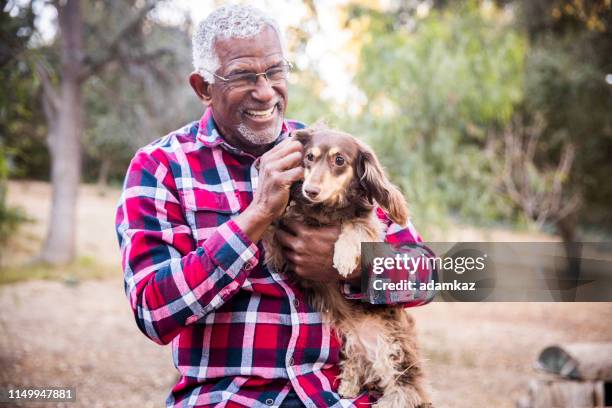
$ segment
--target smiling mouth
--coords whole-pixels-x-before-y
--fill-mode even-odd
[[[258,119],[266,119],[272,117],[277,110],[278,104],[275,104],[275,105],[268,109],[264,110],[251,110],[249,109],[244,111],[245,114],[250,117]]]

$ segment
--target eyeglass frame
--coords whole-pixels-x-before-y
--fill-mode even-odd
[[[250,83],[250,85],[256,85],[258,77],[263,75],[267,82],[272,83],[266,72],[276,68],[272,67],[261,73],[257,73],[249,72],[243,74],[254,75],[255,77],[255,81]],[[217,74],[211,71],[202,68],[198,71],[201,75],[201,70],[208,73],[219,79],[225,83],[231,82],[231,78],[227,78]],[[287,68],[287,73],[291,72],[294,66],[289,60],[284,59],[282,66]],[[238,75],[243,75],[241,74],[235,74]]]

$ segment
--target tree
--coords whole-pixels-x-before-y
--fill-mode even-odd
[[[542,135],[546,126],[541,115],[535,115],[531,124],[525,124],[524,118],[516,115],[503,132],[500,151],[497,157],[503,157],[503,166],[500,170],[500,181],[502,189],[530,220],[534,221],[537,228],[541,229],[548,220],[558,224],[575,213],[579,207],[581,200],[577,192],[568,192],[567,184],[575,157],[575,147],[569,141],[565,142],[556,166],[552,166],[546,162],[540,164],[536,158],[537,153],[541,156],[547,149],[542,142]],[[561,235],[571,242],[575,241],[573,236],[565,236],[561,228]]]
[[[187,18],[180,26],[168,25],[148,20],[145,26],[123,41],[121,56],[135,49],[158,50],[159,54],[152,58],[145,59],[133,58],[118,58],[97,75],[91,78],[84,87],[87,127],[84,134],[84,150],[86,163],[84,177],[97,181],[101,192],[109,180],[116,181],[122,180],[130,160],[137,149],[198,116],[202,109],[188,84],[186,72],[191,58],[191,43],[187,32],[190,22]],[[121,8],[113,10],[106,2],[98,12],[99,18],[117,22],[125,11]],[[102,27],[101,22],[89,20],[92,27]]]
[[[38,133],[37,109],[30,102],[36,97],[36,88],[34,74],[30,66],[19,57],[26,52],[27,46],[34,33],[34,14],[31,7],[24,7],[11,16],[9,8],[1,7],[0,12],[0,85],[3,89],[0,93],[0,264],[6,248],[5,244],[13,236],[18,225],[26,219],[19,209],[10,207],[6,204],[7,182],[8,176],[16,171],[14,147],[11,142],[20,140],[20,136],[24,133]]]
[[[606,0],[598,0],[586,2],[569,0],[524,0],[516,3],[521,6],[522,24],[530,39],[529,51],[526,56],[524,112],[541,112],[547,125],[543,132],[542,139],[548,142],[548,154],[540,159],[554,164],[565,144],[570,143],[575,147],[576,153],[572,171],[567,181],[569,188],[582,192],[583,204],[579,212],[566,221],[564,228],[567,235],[576,235],[578,226],[593,227],[600,230],[612,230],[612,214],[609,209],[612,198],[612,187],[608,181],[612,168],[610,157],[612,153],[612,87],[605,82],[606,75],[612,72],[612,4]]]
[[[499,146],[500,151],[495,159],[503,157],[502,166],[499,170],[499,182],[501,189],[537,228],[542,229],[545,223],[552,223],[556,228],[563,241],[568,261],[569,272],[576,278],[580,266],[575,262],[580,258],[575,218],[583,200],[578,190],[568,182],[575,159],[576,151],[572,141],[564,140],[557,163],[552,163],[550,149],[542,139],[546,126],[542,114],[534,114],[531,123],[525,123],[525,118],[517,114],[503,132]]]
[[[80,141],[83,125],[82,96],[81,85],[86,78],[84,74],[85,68],[83,59],[82,20],[79,0],[68,0],[57,4],[60,39],[60,84],[58,89],[53,86],[46,69],[42,63],[38,63],[37,70],[43,86],[43,105],[48,127],[48,142],[51,158],[51,181],[53,190],[49,229],[43,249],[40,255],[41,260],[51,263],[64,263],[73,259],[75,248],[75,213],[78,188],[80,177],[81,155]]]
[[[493,174],[487,155],[489,129],[503,128],[522,99],[523,72],[526,38],[515,30],[499,10],[484,11],[478,2],[469,1],[439,9],[432,9],[425,15],[415,15],[410,7],[411,1],[397,2],[399,9],[376,10],[355,6],[348,12],[348,25],[358,30],[355,35],[363,42],[360,59],[361,63],[355,80],[368,99],[361,119],[356,121],[355,132],[371,134],[370,140],[377,148],[389,172],[402,187],[418,218],[430,220],[442,219],[450,212],[481,222],[508,215],[509,206],[506,200],[490,188]]]
[[[26,57],[29,51],[28,46],[36,37],[34,22],[35,17],[31,4],[22,8],[15,8],[3,7],[0,11],[0,88],[0,144],[4,146],[4,151],[9,172],[12,177],[21,175],[27,170],[37,174],[42,174],[48,172],[48,163],[46,151],[44,144],[45,134],[44,118],[39,104],[35,102],[39,97],[38,83],[31,61]]]
[[[499,147],[500,151],[497,157],[503,157],[499,180],[502,192],[508,195],[511,200],[536,227],[541,228],[547,223],[552,223],[562,239],[566,256],[567,268],[557,276],[561,279],[577,280],[580,276],[581,256],[582,246],[579,241],[576,231],[576,217],[582,201],[580,192],[568,182],[575,159],[575,147],[569,139],[564,141],[557,163],[552,162],[550,148],[542,139],[546,125],[541,114],[534,114],[531,123],[526,123],[526,119],[517,114],[503,132],[502,141]],[[568,301],[574,294],[564,294]]]
[[[102,48],[100,42],[84,36],[84,22],[80,0],[52,1],[53,6],[57,9],[59,34],[58,43],[59,62],[57,78],[53,77],[51,66],[47,61],[37,60],[37,72],[42,85],[42,102],[48,127],[48,144],[51,156],[52,203],[48,233],[39,258],[42,261],[54,264],[70,262],[75,256],[75,228],[76,216],[75,212],[81,171],[81,143],[83,132],[83,86],[86,81],[101,71],[109,64],[119,58],[145,60],[161,55],[161,50],[148,51],[137,48],[123,49],[122,44],[141,28],[146,16],[154,7],[155,3],[150,1],[139,7],[129,2],[112,2],[112,6],[117,7],[123,6],[127,12],[118,29],[110,39]],[[90,6],[99,8],[105,2],[91,2]],[[86,47],[97,42],[98,47]]]

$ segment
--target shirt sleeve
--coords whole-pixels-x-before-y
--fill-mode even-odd
[[[173,176],[163,162],[162,157],[155,157],[155,152],[141,150],[136,154],[129,167],[116,214],[116,229],[121,250],[125,289],[138,326],[145,335],[157,343],[166,344],[176,337],[184,327],[194,323],[211,311],[221,306],[238,291],[252,268],[258,263],[259,255],[258,249],[235,222],[231,220],[219,226],[201,247],[197,247],[190,228],[185,220]]]
[[[403,226],[393,223],[382,209],[378,208],[377,213],[378,218],[387,226],[385,242],[392,244],[399,243],[423,243],[422,239],[414,227],[410,220]],[[432,301],[436,294],[436,290],[419,290],[414,293],[413,300],[397,304],[405,308],[419,306],[426,304]],[[367,294],[363,293],[361,288],[346,282],[341,285],[341,290],[345,298],[353,300],[363,300],[367,299]],[[419,268],[411,279],[415,282],[415,287],[419,287],[421,283],[427,283],[436,280],[435,270],[424,268]],[[404,271],[395,271],[399,273],[408,274]]]

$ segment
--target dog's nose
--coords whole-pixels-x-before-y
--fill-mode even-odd
[[[320,188],[315,186],[309,185],[304,185],[304,192],[309,198],[313,199],[317,197],[320,192]]]

